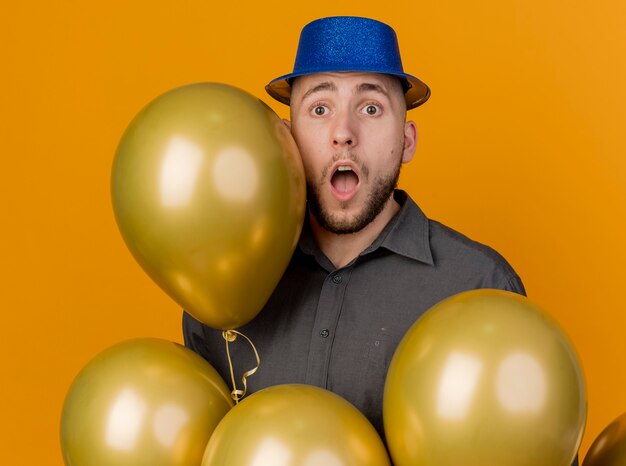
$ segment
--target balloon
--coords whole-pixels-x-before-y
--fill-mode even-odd
[[[221,466],[225,465],[252,466],[389,466],[389,460],[383,443],[372,425],[355,407],[341,397],[323,389],[311,386],[294,384],[269,387],[251,395],[233,408],[219,424],[210,440],[204,455],[202,466]]]
[[[305,204],[305,179],[299,152],[286,126],[272,110],[258,99],[237,88],[217,83],[199,83],[175,89],[157,98],[143,109],[131,123],[119,143],[112,170],[112,201],[117,222],[124,239],[132,254],[147,273],[168,295],[197,319],[212,327],[226,330],[238,327],[248,322],[262,309],[281,277],[295,248],[303,223]]]
[[[583,462],[583,466],[622,466],[626,465],[626,413],[623,413],[604,429],[594,441],[589,450]]]
[[[410,328],[394,354],[386,380],[383,403],[383,420],[389,449],[395,466],[487,466],[570,466],[580,444],[586,418],[586,406],[583,376],[574,349],[555,322],[523,296],[501,290],[475,290],[456,295],[435,305]]]
[[[64,403],[61,424],[61,443],[65,464],[73,466],[187,466],[200,465],[205,447],[216,425],[233,405],[228,388],[210,364],[190,350],[176,343],[155,339],[137,339],[118,344],[102,352],[87,364],[72,383]]]

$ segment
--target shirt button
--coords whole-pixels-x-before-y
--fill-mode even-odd
[[[330,332],[329,331],[328,329],[324,329],[320,331],[320,335],[321,337],[326,338],[328,337]]]
[[[334,275],[332,278],[333,283],[338,284],[340,284],[342,282],[342,278],[341,275]]]

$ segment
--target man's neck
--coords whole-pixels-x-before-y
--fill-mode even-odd
[[[313,235],[318,246],[333,264],[337,269],[345,266],[351,262],[364,250],[372,244],[382,231],[390,220],[395,216],[400,209],[400,205],[394,200],[392,196],[383,209],[375,219],[363,229],[355,233],[349,234],[339,234],[333,233],[321,227],[313,215],[310,214],[310,222]]]

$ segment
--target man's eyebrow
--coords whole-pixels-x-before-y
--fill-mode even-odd
[[[358,85],[356,90],[358,94],[359,93],[370,91],[373,91],[378,92],[388,97],[388,93],[381,85],[373,83],[369,83],[365,82],[367,83],[362,83]]]
[[[336,91],[337,88],[336,88],[335,84],[329,81],[325,81],[318,84],[309,89],[302,97],[301,100],[303,100],[310,96],[311,94],[322,91],[327,90],[332,91]]]

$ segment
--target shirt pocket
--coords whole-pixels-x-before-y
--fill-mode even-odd
[[[380,331],[372,334],[367,344],[367,350],[365,356],[365,362],[360,379],[360,383],[355,395],[354,404],[370,421],[382,437],[383,433],[382,405],[383,397],[383,393],[388,367],[393,354],[392,342],[392,338],[386,333]]]
[[[392,356],[393,356],[390,346],[390,338],[388,334],[383,332],[375,332],[369,341],[366,356],[368,363],[379,369],[383,370],[388,366]]]

